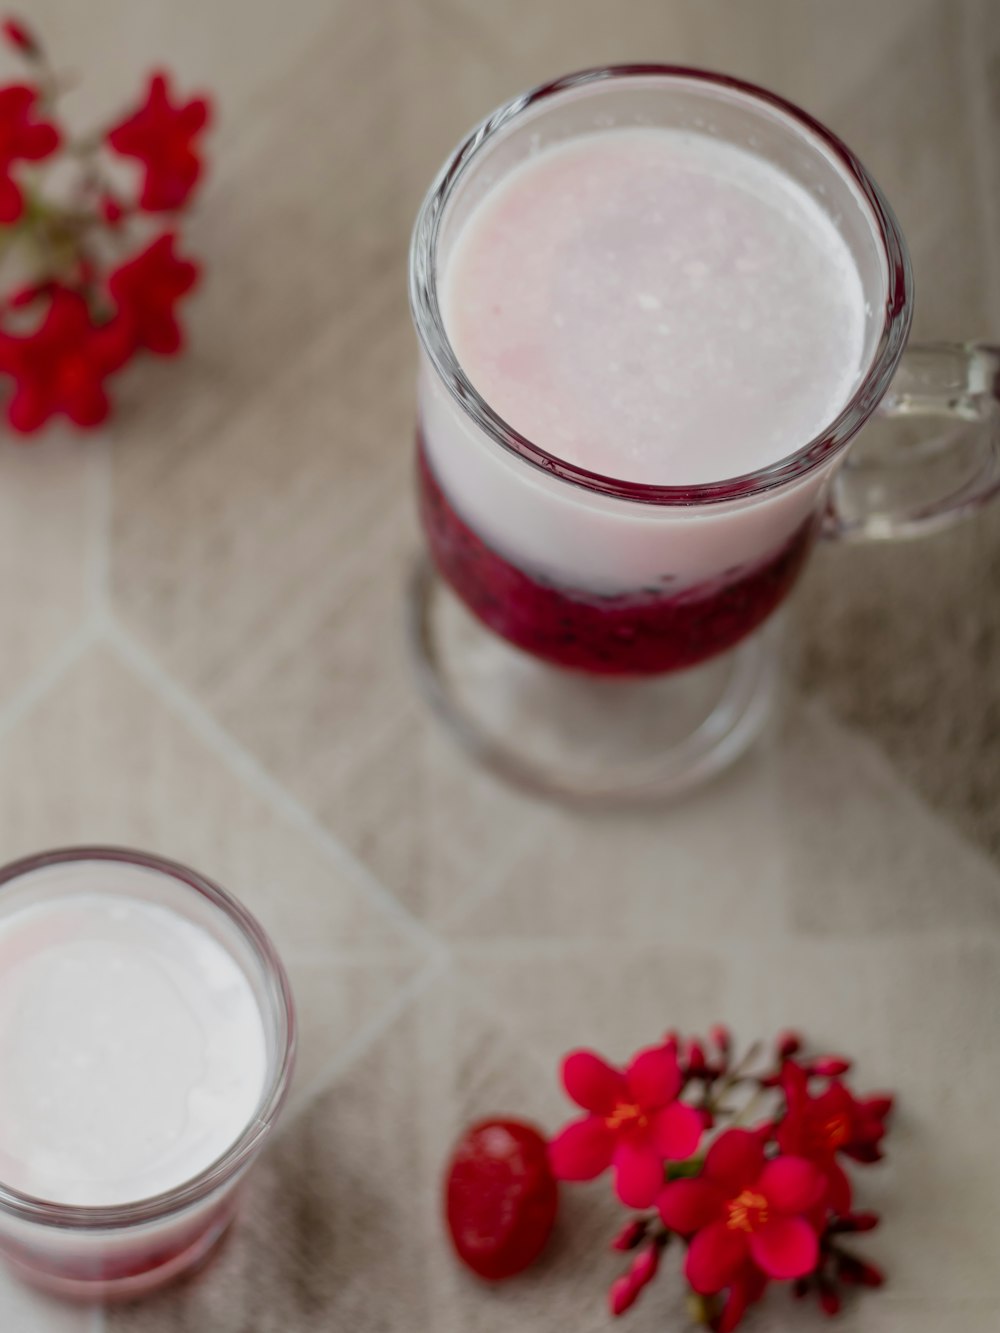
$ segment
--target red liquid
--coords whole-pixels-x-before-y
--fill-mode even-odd
[[[792,588],[817,532],[817,522],[812,516],[769,559],[728,572],[726,576],[673,595],[656,590],[605,597],[536,580],[492,550],[454,511],[440,487],[418,439],[418,477],[421,515],[433,558],[441,574],[470,610],[487,626],[518,647],[555,665],[601,675],[652,675],[693,666],[734,646],[766,619]]]

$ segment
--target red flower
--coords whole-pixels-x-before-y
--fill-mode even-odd
[[[708,1151],[701,1176],[667,1183],[657,1202],[665,1226],[691,1238],[685,1262],[685,1273],[692,1287],[701,1294],[713,1294],[736,1282],[749,1261],[770,1279],[793,1279],[814,1270],[819,1254],[818,1236],[806,1216],[824,1196],[825,1178],[817,1166],[801,1157],[784,1156],[766,1162],[760,1135],[747,1130],[730,1129],[719,1136]]]
[[[11,164],[18,159],[37,161],[48,157],[59,145],[59,135],[54,125],[33,118],[33,109],[38,99],[37,90],[26,86],[12,85],[0,89],[0,224],[8,224],[20,219],[24,206],[21,190],[10,175]]]
[[[174,233],[165,233],[138,255],[118,268],[110,277],[109,288],[117,303],[120,316],[129,329],[134,345],[165,356],[177,353],[182,346],[182,335],[174,313],[174,304],[197,283],[199,269],[194,263],[178,258],[173,251],[176,239]]]
[[[109,404],[102,384],[105,378],[124,363],[132,349],[120,325],[94,326],[83,297],[65,288],[56,288],[43,322],[33,333],[19,337],[0,332],[0,369],[13,377],[17,386],[8,406],[8,420],[14,429],[25,434],[40,428],[50,417],[61,412],[79,426],[88,427],[99,424],[107,414]]]
[[[858,1100],[840,1080],[834,1080],[817,1096],[810,1095],[808,1074],[798,1065],[790,1061],[783,1067],[782,1080],[788,1109],[777,1130],[777,1140],[783,1152],[808,1158],[819,1166],[829,1179],[829,1203],[837,1213],[847,1213],[851,1204],[851,1184],[836,1158],[840,1153],[860,1163],[872,1163],[882,1158],[881,1142],[886,1132],[885,1121],[892,1108],[892,1097],[878,1096]]]
[[[652,1205],[664,1183],[663,1161],[685,1159],[697,1149],[704,1123],[698,1110],[677,1100],[683,1082],[675,1045],[668,1044],[639,1052],[623,1072],[614,1068],[593,1052],[582,1050],[566,1056],[561,1074],[567,1094],[589,1114],[567,1125],[550,1144],[550,1156],[556,1177],[566,1180],[589,1180],[614,1166],[616,1194],[627,1207],[642,1208]]]
[[[200,177],[203,164],[193,145],[194,139],[208,126],[209,104],[205,98],[196,98],[185,104],[171,105],[165,73],[152,75],[145,103],[123,122],[109,131],[107,141],[116,152],[139,159],[146,168],[140,204],[148,212],[177,210],[184,204]]]

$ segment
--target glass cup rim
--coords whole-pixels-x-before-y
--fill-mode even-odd
[[[592,493],[654,506],[694,505],[729,501],[762,493],[799,479],[842,451],[875,410],[888,389],[906,344],[912,318],[912,273],[905,241],[888,199],[850,148],[822,123],[790,101],[749,81],[695,67],[654,63],[630,63],[589,68],[546,82],[510,99],[479,123],[460,143],[443,165],[422,203],[412,233],[409,261],[409,292],[411,311],[418,337],[436,373],[458,405],[488,437],[515,456],[551,476]],[[873,215],[886,272],[886,298],[883,326],[867,369],[838,415],[817,435],[789,455],[752,472],[714,482],[677,486],[625,481],[566,462],[517,431],[496,412],[469,381],[447,335],[439,301],[436,262],[443,218],[448,204],[473,161],[493,139],[526,112],[563,93],[609,82],[642,79],[703,85],[730,92],[779,114],[798,132],[820,142]]]
[[[63,847],[23,857],[0,867],[0,892],[24,876],[53,865],[105,861],[135,865],[169,877],[205,899],[231,921],[256,957],[268,982],[271,998],[278,1010],[279,1050],[254,1113],[242,1132],[222,1155],[188,1180],[162,1193],[126,1203],[94,1205],[62,1204],[26,1193],[0,1182],[0,1211],[26,1222],[70,1229],[96,1230],[115,1229],[157,1220],[203,1200],[239,1172],[254,1156],[286,1099],[294,1064],[297,1039],[294,1000],[284,967],[264,928],[234,895],[190,867],[159,855],[120,846],[95,844]]]

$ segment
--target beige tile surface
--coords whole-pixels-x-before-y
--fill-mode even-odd
[[[298,1078],[306,1087],[370,1024],[428,961],[430,950],[409,923],[372,891],[363,872],[311,831],[310,823],[277,805],[253,773],[212,744],[212,733],[178,711],[175,698],[156,693],[156,680],[140,676],[122,648],[102,642],[82,655],[0,740],[0,836],[7,859],[54,845],[93,842],[140,846],[193,864],[238,894],[266,925],[286,963],[299,1002],[302,1033]]]
[[[104,442],[83,442],[54,432],[37,448],[20,447],[6,438],[0,454],[0,606],[6,608],[0,668],[0,713],[20,695],[30,695],[84,627],[93,610],[101,577],[106,543],[108,462]]]
[[[768,742],[712,787],[666,810],[588,818],[543,806],[502,786],[458,755],[416,699],[402,645],[402,588],[417,536],[410,505],[413,348],[405,301],[405,249],[412,215],[434,168],[467,126],[516,89],[579,65],[632,58],[705,64],[763,82],[809,106],[849,140],[890,193],[914,250],[920,337],[1000,336],[1000,16],[994,0],[547,0],[304,0],[278,7],[253,0],[92,0],[88,6],[33,0],[30,17],[83,78],[70,104],[98,124],[154,63],[175,67],[182,88],[212,88],[219,104],[211,177],[189,235],[208,277],[190,311],[191,349],[185,360],[130,371],[109,440],[52,438],[30,450],[0,441],[0,859],[72,840],[133,842],[187,860],[238,892],[273,932],[296,986],[304,1036],[297,1096],[222,1254],[194,1283],[108,1315],[55,1308],[0,1279],[0,1325],[17,1333],[305,1333],[495,1333],[608,1327],[602,1293],[618,1267],[603,1246],[612,1215],[603,1189],[573,1191],[552,1255],[521,1282],[487,1292],[457,1271],[440,1236],[440,1167],[452,1137],[471,1117],[506,1110],[554,1127],[566,1112],[554,1079],[559,1053],[584,1040],[619,1056],[668,1027],[728,1019],[746,1036],[795,1022],[859,1055],[859,1077],[899,1088],[902,1109],[890,1164],[871,1177],[870,1196],[888,1215],[875,1247],[893,1275],[888,1290],[853,1304],[839,1326],[847,1333],[919,1333],[1000,1327],[996,1206],[1000,1185],[991,1113],[1000,1092],[995,1036],[1000,1018],[1000,516],[913,547],[819,551],[797,606],[803,687]],[[630,1318],[636,1333],[683,1326],[679,1283],[665,1280]],[[828,1327],[817,1315],[777,1298],[748,1327],[761,1333]]]

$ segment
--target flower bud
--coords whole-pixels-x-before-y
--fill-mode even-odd
[[[52,291],[54,284],[50,281],[34,283],[15,289],[8,298],[8,305],[14,309],[20,309],[28,306]]]
[[[885,1277],[881,1270],[872,1264],[864,1263],[860,1263],[859,1279],[862,1285],[873,1288],[881,1287],[884,1283]]]
[[[635,1302],[639,1293],[639,1288],[634,1282],[630,1274],[626,1274],[616,1279],[612,1284],[609,1291],[608,1302],[610,1313],[616,1317],[625,1313]]]
[[[854,1255],[840,1254],[838,1258],[838,1275],[843,1283],[850,1285],[857,1285],[875,1288],[883,1285],[885,1279],[882,1271],[872,1265],[858,1259]]]
[[[618,1234],[612,1242],[611,1248],[616,1251],[625,1252],[635,1249],[645,1237],[649,1223],[647,1219],[637,1218],[629,1222]]]
[[[777,1043],[777,1052],[780,1059],[784,1060],[792,1057],[802,1049],[803,1039],[800,1034],[789,1029],[778,1036]]]
[[[40,53],[40,48],[37,40],[28,28],[20,21],[9,17],[1,23],[3,36],[9,45],[24,55],[30,58],[36,58]]]
[[[642,1250],[633,1261],[630,1271],[630,1275],[638,1291],[655,1277],[658,1270],[660,1257],[660,1247],[654,1244]]]
[[[686,1062],[690,1072],[700,1072],[704,1071],[707,1063],[704,1048],[698,1040],[693,1039],[688,1042],[686,1053]]]
[[[822,1312],[829,1317],[833,1317],[839,1314],[842,1306],[841,1298],[831,1284],[824,1283],[820,1290],[819,1302]]]
[[[728,1027],[722,1024],[715,1024],[710,1031],[710,1039],[717,1049],[724,1055],[728,1055],[732,1048],[732,1035]]]

